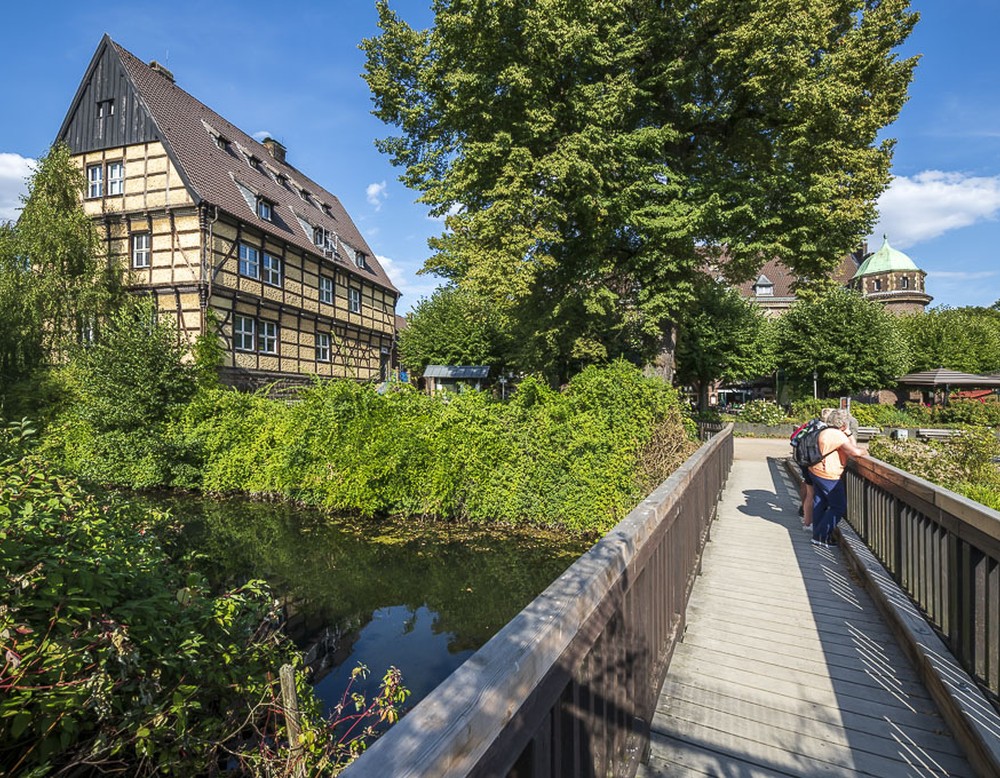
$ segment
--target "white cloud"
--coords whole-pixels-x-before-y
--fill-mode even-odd
[[[366,189],[366,196],[369,203],[374,206],[376,210],[380,210],[382,203],[387,197],[387,183],[383,180],[382,182],[369,184]]]
[[[443,282],[435,276],[418,276],[415,269],[407,268],[404,263],[398,263],[388,257],[377,255],[377,259],[393,283],[404,297],[397,309],[397,313],[404,314],[412,308],[421,298],[430,297],[436,288]]]
[[[267,138],[274,138],[273,134],[269,131],[259,131],[253,133],[252,137],[260,142]]]
[[[998,271],[933,271],[932,275],[936,278],[958,281],[978,281],[994,277],[998,275]]]
[[[894,246],[904,248],[983,221],[994,220],[1000,213],[1000,176],[982,177],[932,170],[928,170],[911,177],[897,176],[879,200],[880,219],[873,233],[874,243],[879,243],[882,235],[886,235]]]
[[[27,193],[26,179],[32,173],[35,163],[34,159],[26,158],[14,153],[0,152],[0,222],[12,221],[18,218],[21,206],[20,197]]]

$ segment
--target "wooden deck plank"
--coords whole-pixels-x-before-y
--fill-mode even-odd
[[[797,493],[778,463],[788,446],[738,439],[735,462],[687,612],[687,632],[674,657],[653,718],[650,762],[640,768],[640,777],[684,775],[737,776],[841,776],[847,774],[881,776],[974,775],[929,697],[865,591],[852,579],[837,550],[813,548],[796,515]]]

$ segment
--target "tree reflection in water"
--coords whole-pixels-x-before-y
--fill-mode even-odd
[[[399,667],[412,694],[408,704],[415,704],[552,582],[591,544],[588,540],[536,530],[499,530],[496,536],[474,527],[388,520],[369,522],[327,516],[317,511],[281,503],[265,503],[246,500],[169,496],[141,498],[159,507],[170,509],[181,529],[163,540],[174,556],[196,552],[196,565],[217,588],[236,586],[250,578],[264,578],[286,605],[286,629],[306,653],[319,695],[328,707],[338,703],[352,668],[360,661],[370,667],[369,692],[390,664]]]

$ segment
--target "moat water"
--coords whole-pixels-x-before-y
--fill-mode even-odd
[[[411,708],[550,584],[591,544],[583,539],[537,531],[490,530],[410,521],[369,522],[332,517],[313,510],[243,499],[219,500],[191,497],[148,498],[158,506],[169,508],[184,529],[170,541],[173,553],[199,551],[202,569],[216,589],[236,586],[252,578],[265,579],[285,605],[288,632],[306,654],[318,696],[329,710],[340,701],[354,667],[361,662],[369,668],[370,677],[354,689],[372,694],[388,666],[398,666],[411,693],[407,706]]]

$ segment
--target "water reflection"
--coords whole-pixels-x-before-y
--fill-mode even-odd
[[[235,586],[250,578],[264,578],[286,604],[287,630],[308,655],[318,693],[328,707],[338,703],[351,670],[360,661],[371,669],[369,684],[376,684],[390,664],[401,668],[414,705],[553,581],[589,544],[585,541],[535,530],[495,537],[477,529],[406,522],[369,523],[330,518],[316,511],[246,500],[163,497],[154,499],[157,505],[170,508],[184,530],[167,541],[175,555],[198,551],[200,567],[215,587]]]

